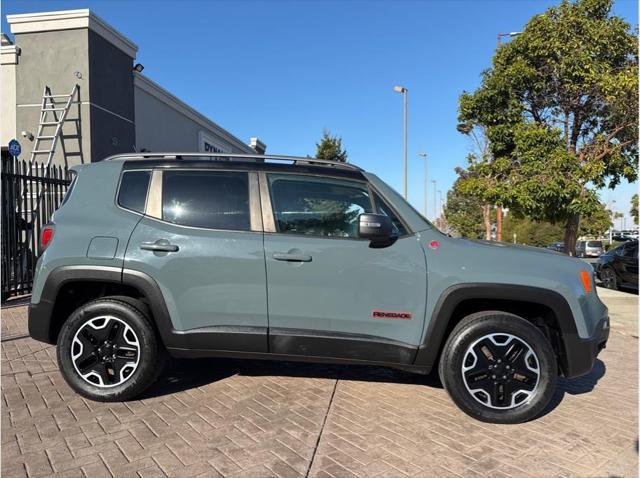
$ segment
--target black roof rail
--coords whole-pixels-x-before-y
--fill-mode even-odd
[[[303,157],[280,155],[267,155],[251,154],[190,152],[186,153],[176,152],[133,152],[131,153],[123,153],[107,157],[104,161],[113,160],[135,160],[156,159],[179,160],[189,158],[193,158],[197,159],[208,158],[208,160],[229,160],[227,159],[247,160],[252,159],[266,161],[291,161],[293,164],[316,165],[359,171],[363,171],[361,168],[352,164],[309,157]]]

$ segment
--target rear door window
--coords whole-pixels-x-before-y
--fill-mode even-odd
[[[229,172],[193,170],[163,171],[162,210],[162,219],[173,224],[212,229],[250,231],[250,214],[248,180],[247,172]]]
[[[118,195],[118,204],[124,208],[144,214],[148,188],[151,175],[151,171],[129,171],[123,172]]]

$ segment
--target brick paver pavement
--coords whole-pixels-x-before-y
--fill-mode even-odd
[[[81,398],[66,385],[56,367],[55,348],[31,340],[27,335],[25,306],[2,309],[2,475],[8,477],[33,476],[145,476],[315,476],[319,477],[490,476],[637,476],[637,407],[638,381],[636,307],[634,314],[613,315],[611,342],[591,374],[574,381],[563,380],[547,414],[532,422],[515,426],[487,425],[467,417],[453,405],[435,377],[423,377],[381,368],[221,360],[172,361],[160,380],[140,400],[124,403],[102,404]]]

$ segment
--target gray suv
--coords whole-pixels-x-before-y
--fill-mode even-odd
[[[480,420],[502,423],[522,422],[538,416],[550,401],[559,375],[570,378],[588,373],[609,336],[608,311],[597,296],[590,266],[580,260],[538,248],[452,238],[442,234],[378,177],[353,165],[312,159],[271,156],[172,154],[117,155],[101,162],[73,167],[76,176],[62,205],[44,231],[29,313],[29,332],[34,339],[57,345],[58,365],[70,386],[85,397],[103,401],[129,400],[147,389],[160,374],[165,357],[228,357],[377,365],[425,374],[437,368],[444,387],[461,410]]]

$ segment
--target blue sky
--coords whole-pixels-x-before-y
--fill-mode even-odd
[[[341,136],[351,161],[378,174],[398,190],[402,190],[402,97],[392,89],[395,84],[409,88],[409,199],[420,211],[423,207],[423,160],[416,154],[422,150],[429,154],[429,172],[444,194],[455,179],[454,166],[463,165],[471,144],[456,131],[457,99],[462,91],[477,88],[481,71],[488,67],[496,46],[496,33],[520,30],[531,16],[557,3],[545,0],[317,1],[188,1],[114,0],[108,1],[2,0],[2,31],[7,32],[6,14],[88,7],[139,46],[138,60],[145,65],[145,74],[246,142],[250,136],[259,136],[273,153],[300,155],[312,154],[324,127]],[[628,212],[629,199],[638,186],[625,183],[614,190],[601,193],[602,201],[616,200],[615,209]],[[635,0],[617,0],[614,12],[636,26],[638,12]]]

